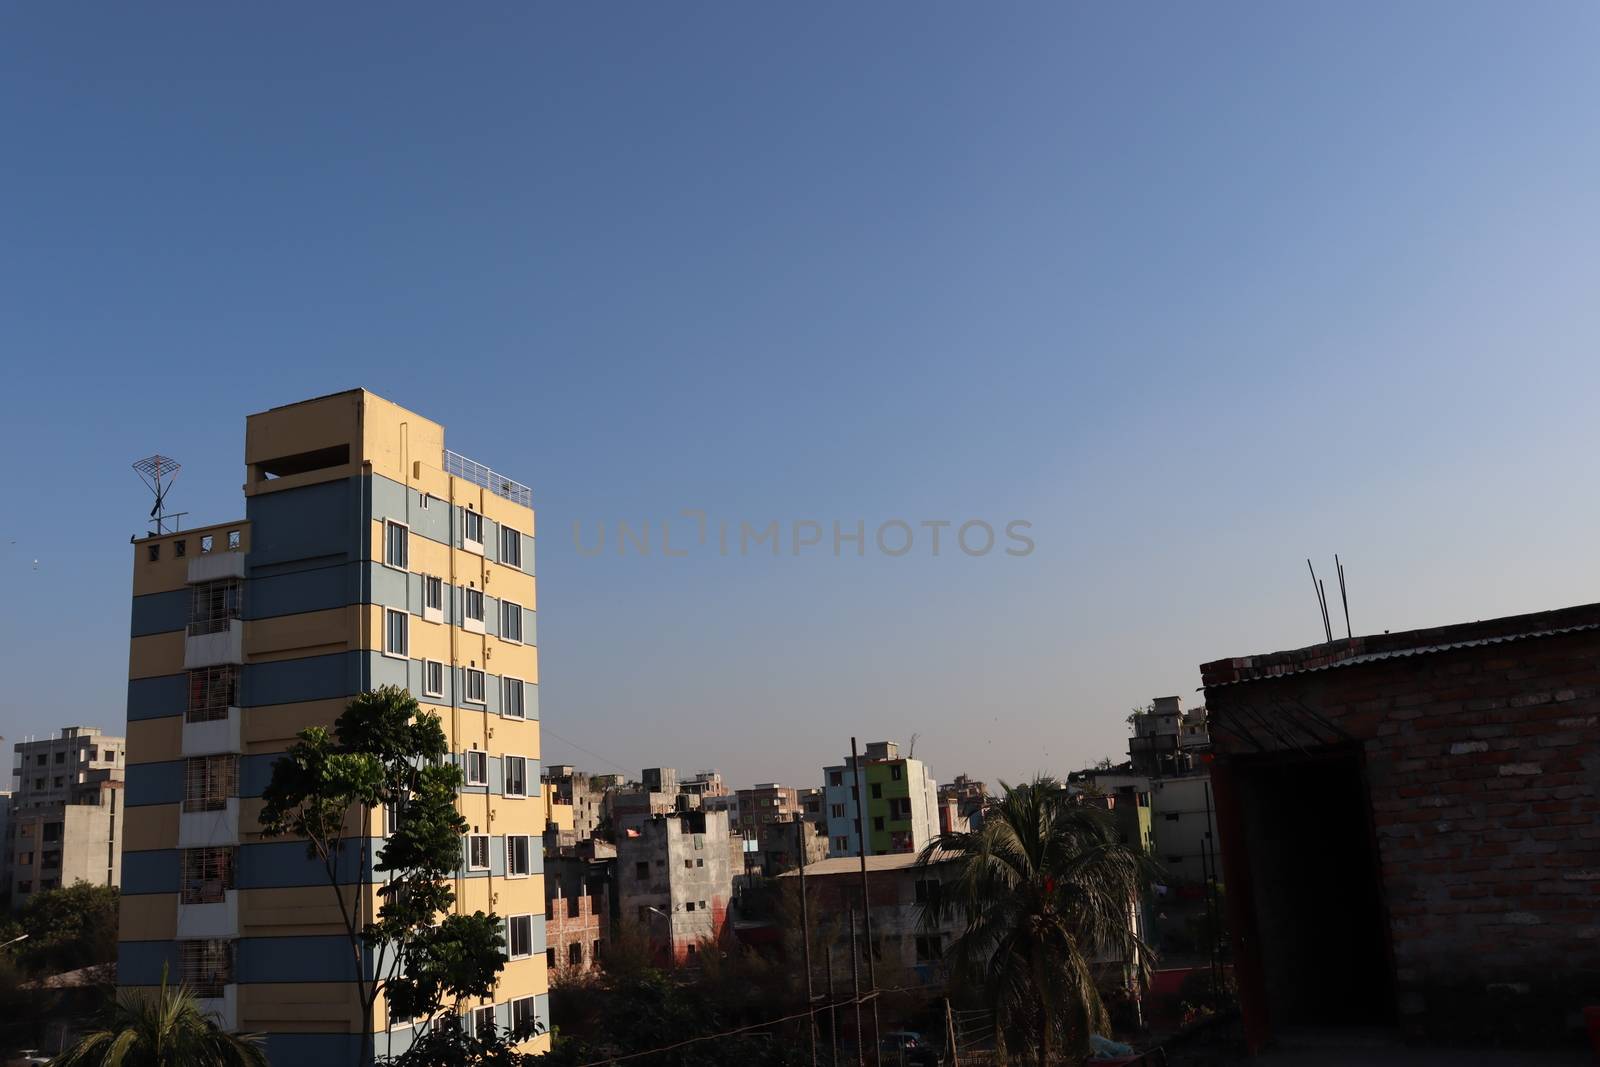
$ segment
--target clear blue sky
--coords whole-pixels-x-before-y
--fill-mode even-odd
[[[362,384],[447,424],[451,445],[534,486],[539,514],[541,700],[551,762],[720,768],[734,780],[810,783],[859,736],[907,739],[940,778],[1062,772],[1122,748],[1126,709],[1160,694],[1194,695],[1201,660],[1308,644],[1320,636],[1303,557],[1347,559],[1358,632],[1449,622],[1596,600],[1600,194],[1600,7],[1471,3],[1400,4],[336,5],[10,5],[0,17],[0,321],[5,496],[2,732],[12,739],[74,721],[120,728],[124,714],[130,548],[149,504],[128,463],[158,449],[186,464],[173,501],[200,522],[239,515],[243,416],[272,405]],[[580,555],[571,524],[670,518],[686,507],[738,520],[1028,519],[1038,548],[1027,558],[911,555],[651,558]]]

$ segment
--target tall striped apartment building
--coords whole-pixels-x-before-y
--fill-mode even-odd
[[[373,1034],[364,1034],[352,956],[326,874],[300,841],[262,838],[257,818],[274,759],[309,725],[330,726],[355,694],[385,684],[406,686],[441,722],[467,777],[459,807],[469,824],[456,883],[457,910],[494,912],[505,919],[509,956],[493,1000],[471,1006],[473,1027],[492,1017],[501,1029],[533,1019],[548,1028],[535,625],[534,520],[529,489],[445,449],[443,427],[361,389],[272,409],[246,419],[245,519],[145,538],[134,543],[119,986],[155,987],[165,973],[194,987],[232,1029],[266,1033],[269,1058],[278,1067],[356,1064],[362,1041],[373,1041],[377,1056],[400,1054],[412,1041],[411,1027],[388,1020],[380,1001]],[[375,877],[353,853],[340,877],[359,889],[369,914],[376,907]],[[380,812],[365,829],[376,855],[385,829]],[[521,1047],[536,1052],[549,1046],[543,1034]]]

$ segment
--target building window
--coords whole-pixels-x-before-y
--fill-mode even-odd
[[[840,853],[845,853],[848,849],[848,838],[843,836],[833,838],[833,851]]]
[[[503,525],[500,528],[500,563],[518,569],[522,569],[521,546],[521,536],[519,531]]]
[[[902,777],[903,766],[900,764],[893,764],[890,768],[892,780],[900,781]]]
[[[242,544],[242,538],[241,531],[237,530],[229,530],[226,535],[227,549],[230,551],[236,551],[240,549]]]
[[[442,612],[442,589],[443,585],[442,578],[434,576],[425,576],[424,581],[424,608]]]
[[[225,900],[225,892],[234,888],[234,849],[230,847],[185,848],[182,853],[182,903],[189,904],[217,903]]]
[[[533,952],[533,915],[516,915],[508,919],[508,953],[510,959],[521,959],[531,956]]]
[[[882,799],[882,785],[876,783],[871,785],[871,797],[874,799]]]
[[[485,703],[485,677],[483,671],[475,669],[466,669],[465,674],[466,679],[465,688],[465,699],[470,702],[480,704]]]
[[[32,892],[32,880],[22,880],[17,883],[17,892],[20,894],[27,894]]]
[[[829,785],[836,787],[842,785],[842,773],[838,771],[831,771],[829,774]]]
[[[62,751],[58,751],[54,753],[54,762],[57,764],[64,764],[66,761],[66,752]]]
[[[471,1013],[473,1034],[480,1039],[491,1038],[494,1033],[494,1008],[492,1004],[474,1009]]]
[[[576,967],[581,967],[583,960],[583,946],[581,942],[575,941],[569,944],[568,949],[568,959],[569,965]]]
[[[392,609],[386,609],[385,655],[403,657],[408,656],[408,631],[409,615],[403,611]]]
[[[234,944],[230,941],[220,939],[180,940],[180,982],[199,998],[222,997],[225,986],[233,981]]]
[[[914,884],[915,903],[920,905],[925,904],[937,906],[940,900],[941,888],[941,882],[935,878],[927,880],[917,880]]]
[[[480,549],[483,541],[483,515],[467,508],[463,513],[463,531],[464,541],[476,544]]]
[[[186,540],[182,539],[178,539],[173,542],[174,556],[177,558],[184,558],[186,555]]]
[[[507,601],[501,601],[501,637],[505,640],[521,644],[523,640],[523,617],[521,605]]]
[[[529,835],[506,835],[506,846],[507,877],[522,877],[531,874],[531,862],[530,839]]]
[[[487,753],[481,750],[470,750],[464,753],[465,777],[466,785],[486,785],[488,780],[487,771]]]
[[[546,948],[546,956],[547,972],[554,973],[556,966],[555,948]]]
[[[844,804],[834,804],[830,806],[830,813],[833,818],[844,818],[846,813],[846,808]]]
[[[195,723],[227,719],[229,707],[236,705],[239,670],[238,665],[220,665],[188,671],[188,697],[185,717],[187,722]]]
[[[444,692],[444,668],[442,662],[429,660],[424,662],[424,675],[423,688],[425,696],[442,697]]]
[[[383,804],[384,822],[384,837],[392,836],[399,828],[401,819],[401,808],[399,804],[393,801]]]
[[[385,565],[402,570],[408,569],[408,529],[405,525],[388,519],[385,524]]]
[[[923,963],[940,961],[943,957],[941,939],[938,935],[922,936],[918,935],[915,940],[916,960]]]
[[[693,901],[685,901],[684,908],[685,912],[694,912],[696,909],[696,903]]]
[[[468,835],[468,867],[472,870],[488,870],[490,857],[490,841],[488,835]]]
[[[511,1023],[513,1035],[517,1037],[530,1037],[535,1034],[536,1028],[535,998],[530,996],[514,999],[511,1003]]]
[[[214,548],[214,535],[207,534],[200,537],[200,548],[201,554],[208,554],[212,552]]]
[[[882,831],[886,828],[885,823],[885,818],[882,816],[875,816],[873,819],[873,829],[876,831]]]
[[[190,612],[187,633],[192,636],[197,636],[228,630],[233,621],[240,618],[242,606],[242,584],[236,577],[200,583],[191,587]]]
[[[635,876],[637,881],[647,881],[650,875],[650,867],[648,861],[640,861],[635,864]]]
[[[160,543],[150,543],[147,547],[147,562],[157,562],[160,558]]]
[[[484,597],[481,590],[469,587],[464,590],[465,618],[482,623],[485,617],[484,604]]]
[[[185,760],[185,791],[183,811],[207,811],[224,810],[228,799],[237,794],[238,756],[230,754],[189,758]]]
[[[526,773],[526,758],[519,756],[508,756],[503,757],[504,775],[504,794],[509,797],[526,797],[527,778]]]
[[[525,694],[524,683],[521,679],[509,678],[503,678],[503,698],[502,715],[520,719],[525,717]]]

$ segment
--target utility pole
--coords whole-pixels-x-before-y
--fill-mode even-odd
[[[956,1032],[954,1024],[952,1006],[948,995],[945,999],[945,1020],[948,1061],[947,1067],[959,1067],[959,1059]]]
[[[852,984],[852,996],[855,1007],[856,1023],[855,1031],[857,1067],[865,1067],[863,1042],[864,1038],[862,1020],[858,962],[858,945],[856,931],[856,910],[852,907],[850,911],[851,974]]]
[[[811,1067],[817,1067],[817,1036],[813,987],[810,928],[806,881],[806,821],[797,813],[796,818],[796,839],[799,868],[799,883],[803,946],[803,963],[805,971],[805,993],[807,1012]]]
[[[874,951],[864,828],[865,824],[864,811],[867,798],[863,793],[866,783],[857,748],[857,737],[851,736],[852,787],[855,792],[856,822],[866,949],[868,987],[870,991],[876,991]],[[872,1004],[874,1052],[875,1067],[882,1067],[879,1019],[877,1001],[874,996]]]

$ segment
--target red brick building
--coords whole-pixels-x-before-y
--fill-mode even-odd
[[[1600,604],[1543,613],[1331,642],[1294,651],[1220,660],[1201,666],[1214,746],[1211,768],[1242,1007],[1251,1043],[1296,1026],[1400,1023],[1411,1032],[1459,1041],[1564,1040],[1579,1020],[1578,1009],[1600,997]]]
[[[585,891],[575,896],[565,896],[558,884],[553,895],[548,898],[546,914],[546,957],[551,979],[586,972],[594,968],[603,956],[607,933],[608,921],[605,895],[595,896]]]

